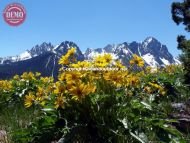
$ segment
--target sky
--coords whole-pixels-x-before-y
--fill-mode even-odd
[[[180,52],[177,48],[177,44],[176,39],[177,35],[184,35],[188,36],[188,33],[184,29],[183,25],[178,26],[172,21],[171,14],[171,3],[178,0],[54,0],[13,0],[0,0],[0,57],[15,56],[36,45],[45,42],[51,42],[54,46],[66,40],[75,42],[79,46],[82,51],[84,51],[88,48],[100,48],[104,47],[108,44],[117,44],[125,42],[142,41],[148,36],[152,36],[159,40],[163,44],[167,46],[169,50],[176,57]],[[25,22],[21,25],[14,27],[7,24],[4,20],[2,15],[5,7],[12,2],[17,2],[23,4],[27,12],[27,16]]]

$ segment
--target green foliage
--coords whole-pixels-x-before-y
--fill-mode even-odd
[[[189,32],[190,32],[190,0],[183,0],[183,2],[176,2],[172,3],[172,10],[171,8],[172,17],[175,23],[179,25],[181,23],[185,26],[185,30]],[[178,36],[177,40],[178,42],[178,48],[183,52],[180,57],[181,60],[183,64],[184,68],[184,83],[190,88],[190,55],[190,40],[188,40],[184,37],[186,36]]]

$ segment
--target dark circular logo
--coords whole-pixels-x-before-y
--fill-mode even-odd
[[[19,3],[12,3],[8,5],[7,5],[3,12],[3,16],[6,23],[7,23],[11,26],[17,26],[21,24],[25,21],[26,17],[26,11],[24,7],[24,6]]]

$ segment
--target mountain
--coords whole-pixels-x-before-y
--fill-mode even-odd
[[[99,54],[108,53],[112,54],[112,56],[116,59],[120,59],[127,67],[129,62],[129,61],[134,53],[135,54],[143,58],[146,64],[153,67],[162,66],[179,63],[179,61],[174,58],[170,53],[167,48],[166,45],[161,44],[158,40],[153,37],[148,37],[142,42],[134,42],[136,41],[129,43],[125,42],[121,44],[115,45],[116,44],[111,45],[111,44],[108,45],[103,48],[92,49],[88,48],[84,54],[85,58],[89,60],[93,58],[95,56]]]
[[[67,53],[68,49],[71,47],[76,47],[76,53],[75,55],[77,60],[84,60],[84,56],[77,45],[72,42],[66,41],[54,47],[51,43],[42,43],[41,45],[37,45],[30,50],[28,50],[21,54],[17,56],[2,58],[0,58],[0,79],[4,79],[9,78],[15,75],[16,74],[21,74],[24,72],[30,72],[30,71],[34,72],[38,72],[42,73],[43,76],[51,76],[56,77],[58,74],[59,64],[58,66],[58,61],[61,56]]]
[[[10,64],[16,62],[22,61],[33,58],[42,54],[48,52],[52,50],[54,46],[50,43],[45,43],[45,42],[40,45],[37,45],[30,50],[27,50],[19,55],[10,57],[0,58],[0,64],[2,65],[6,64]]]
[[[43,76],[50,76],[57,77],[59,68],[58,61],[61,56],[67,53],[68,49],[71,47],[76,47],[76,53],[75,55],[76,59],[81,61],[85,59],[90,60],[95,56],[99,54],[110,53],[114,59],[118,59],[122,61],[124,65],[128,66],[129,61],[134,53],[143,58],[146,64],[153,67],[179,63],[179,61],[174,58],[170,53],[165,45],[161,44],[158,40],[152,37],[148,37],[142,42],[133,42],[129,43],[125,42],[120,44],[109,44],[103,48],[99,48],[95,49],[89,48],[83,54],[79,48],[75,43],[69,41],[65,41],[58,45],[54,46],[50,43],[43,43],[39,45],[34,46],[31,50],[27,50],[19,55],[10,57],[0,58],[0,79],[4,79],[9,78],[17,74],[21,74],[24,72],[29,72],[29,71],[42,73]]]

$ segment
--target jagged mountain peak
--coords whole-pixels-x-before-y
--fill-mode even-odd
[[[78,47],[74,42],[68,41],[63,41],[65,42],[60,42],[62,43],[58,45],[55,50],[62,50],[64,47],[65,50],[71,48],[69,47],[74,47],[78,48]]]
[[[116,47],[116,45],[114,44],[109,44],[103,48],[105,52],[110,53],[114,51]]]
[[[65,54],[67,53],[68,49],[70,49],[72,47],[76,48],[76,53],[75,53],[77,60],[84,60],[84,56],[81,51],[77,44],[73,42],[69,41],[65,41],[60,44],[54,47],[52,52],[57,54],[58,57],[60,57]]]
[[[50,43],[43,43],[39,45],[34,46],[31,50],[27,50],[21,54],[17,56],[5,58],[0,58],[0,79],[10,78],[16,74],[21,74],[24,72],[28,72],[30,71],[35,72],[39,72],[44,76],[50,76],[57,77],[59,69],[60,66],[58,64],[59,58],[67,52],[71,47],[75,47],[76,51],[75,56],[77,60],[84,60],[84,56],[77,45],[73,42],[65,41],[60,44],[56,46],[54,46]]]
[[[155,38],[151,36],[147,37],[144,41],[145,42],[149,42],[147,43],[154,42],[156,41],[157,42],[159,41]]]
[[[76,54],[79,58],[79,60],[84,60],[84,57],[78,46],[73,42],[69,41],[63,41],[65,42],[60,42],[62,43],[56,46],[54,46],[49,42],[50,43],[44,42],[41,44],[36,45],[29,50],[24,51],[24,52],[19,55],[15,56],[11,56],[3,58],[0,58],[0,64],[10,64],[15,62],[27,60],[47,53],[52,53],[57,56],[59,57],[67,52],[69,48],[74,47],[77,49]]]
[[[114,46],[110,44],[103,48],[93,49],[88,49],[85,53],[85,57],[86,59],[90,59],[95,55],[105,53],[110,53],[119,59],[122,60],[126,66],[129,60],[132,56],[133,54],[137,54],[137,55],[142,57],[145,60],[146,64],[154,67],[157,66],[170,65],[168,64],[176,63],[176,61],[173,57],[169,52],[166,46],[166,45],[161,44],[156,38],[152,37],[148,37],[142,42],[138,42],[134,41],[130,43],[126,42],[124,42],[120,44],[115,44]]]
[[[161,44],[156,38],[152,37],[147,37],[142,43],[142,47],[145,48],[151,47],[155,47],[156,44],[157,46],[157,47],[161,45]]]
[[[46,52],[48,52],[52,50],[54,46],[50,43],[43,42],[42,44],[34,46],[29,52],[30,53],[32,57],[38,56]]]

